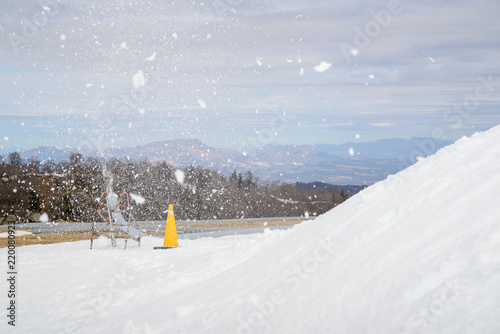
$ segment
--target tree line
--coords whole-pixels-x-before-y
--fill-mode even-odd
[[[61,162],[46,161],[42,163],[35,158],[24,161],[18,152],[12,152],[5,158],[0,157],[0,218],[13,214],[18,222],[30,217],[34,213],[46,213],[50,221],[60,220],[76,222],[91,222],[94,213],[101,205],[100,199],[105,191],[111,188],[119,195],[123,190],[145,201],[132,202],[134,215],[137,220],[165,220],[169,203],[173,204],[177,219],[188,220],[230,219],[247,218],[314,215],[322,214],[345,200],[348,196],[342,192],[323,189],[315,190],[300,190],[292,184],[284,184],[277,182],[260,182],[251,171],[241,172],[235,171],[229,176],[198,166],[191,166],[179,169],[163,161],[158,162],[121,160],[113,158],[105,160],[94,157],[84,157],[78,153],[71,153],[67,161]]]

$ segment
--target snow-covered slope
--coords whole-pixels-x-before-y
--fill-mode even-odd
[[[154,252],[151,245],[161,243],[158,239],[146,239],[140,249],[132,243],[126,251],[110,248],[108,242],[100,240],[93,251],[88,251],[88,242],[55,245],[23,247],[19,249],[21,270],[18,330],[47,333],[376,333],[500,333],[500,130],[499,126],[488,131],[464,138],[402,172],[361,192],[340,206],[311,222],[301,224],[288,231],[267,232],[259,235],[201,239],[181,242],[181,248]]]

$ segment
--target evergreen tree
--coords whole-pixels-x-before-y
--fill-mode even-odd
[[[34,190],[30,190],[29,195],[30,196],[29,201],[29,211],[34,212],[39,212],[41,211],[40,206],[40,200],[38,195],[36,191]]]
[[[349,197],[349,196],[346,192],[345,193],[343,189],[341,189],[340,194],[340,196],[342,200],[343,201],[347,200]]]
[[[9,164],[17,169],[18,169],[21,167],[21,163],[22,159],[20,153],[18,152],[13,152],[8,155]]]
[[[255,185],[254,179],[253,175],[251,171],[247,171],[246,174],[245,186],[247,187],[251,187],[251,186]]]
[[[238,174],[238,178],[237,182],[238,188],[241,188],[242,187],[244,182],[243,183],[243,178],[241,173]]]
[[[234,170],[230,177],[230,180],[236,183],[237,181],[237,174],[236,170]]]

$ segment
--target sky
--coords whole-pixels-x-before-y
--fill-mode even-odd
[[[334,144],[390,138],[431,137],[453,140],[500,124],[499,102],[500,98],[500,3],[495,0],[464,1],[354,0],[345,1],[309,0],[220,0],[214,1],[118,0],[2,0],[0,7],[0,153],[40,146],[70,147],[86,150],[113,147],[135,146],[151,142],[179,138],[198,138],[208,145],[242,150],[273,144]]]

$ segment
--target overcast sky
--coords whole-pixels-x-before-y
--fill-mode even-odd
[[[87,148],[135,145],[176,138],[197,138],[210,145],[240,149],[277,143],[290,144],[338,143],[415,136],[454,139],[500,124],[500,4],[497,0],[461,1],[417,1],[249,0],[191,1],[145,0],[80,0],[2,0],[0,4],[0,151],[44,145]]]

